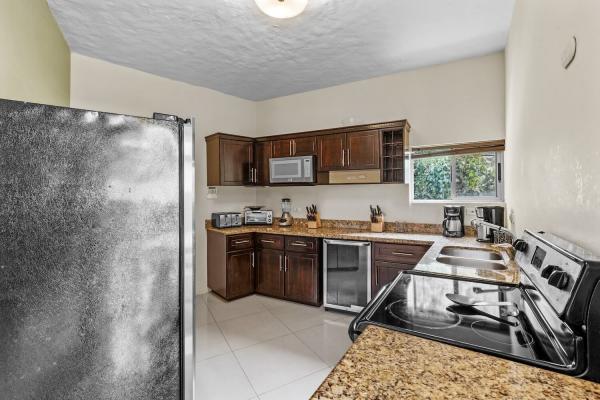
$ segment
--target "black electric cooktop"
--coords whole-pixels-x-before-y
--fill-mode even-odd
[[[532,305],[526,298],[520,287],[508,286],[471,282],[439,277],[402,273],[391,285],[386,294],[378,300],[356,325],[374,324],[467,348],[517,359],[535,364],[546,363],[560,366],[565,364],[565,357],[557,352],[532,309]],[[445,294],[459,294],[475,298],[480,301],[493,302],[513,302],[517,306],[485,306],[477,307],[459,306],[448,299]]]

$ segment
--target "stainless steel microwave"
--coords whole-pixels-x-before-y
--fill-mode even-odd
[[[271,158],[269,161],[270,175],[270,183],[274,184],[281,183],[315,183],[315,179],[316,175],[315,170],[315,160],[314,156],[301,156],[299,157]]]

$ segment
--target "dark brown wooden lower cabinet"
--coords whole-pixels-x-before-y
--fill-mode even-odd
[[[318,305],[320,304],[319,293],[319,258],[317,254],[313,254],[286,252],[285,279],[284,296],[291,300]]]
[[[236,298],[252,294],[254,291],[254,270],[253,266],[254,262],[254,250],[252,249],[227,253],[227,298],[230,299]]]
[[[262,294],[270,296],[280,297],[284,296],[284,251],[266,249],[262,249],[256,252],[255,285],[256,292]]]
[[[380,289],[388,283],[393,281],[397,276],[400,272],[413,269],[415,265],[402,264],[385,262],[379,261],[375,261],[372,271],[374,275],[372,278],[372,297],[374,297]]]

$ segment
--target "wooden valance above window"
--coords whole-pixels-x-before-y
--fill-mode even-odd
[[[453,155],[478,153],[487,152],[497,152],[505,150],[505,140],[503,139],[497,140],[476,142],[452,144],[438,145],[416,146],[412,147],[411,157],[414,159],[430,157],[435,157]]]

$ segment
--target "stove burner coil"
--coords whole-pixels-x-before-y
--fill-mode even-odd
[[[460,315],[445,310],[441,311],[421,310],[416,309],[412,310],[407,310],[407,304],[406,300],[397,300],[386,306],[385,309],[392,317],[407,324],[422,328],[435,330],[452,328],[460,324],[462,319]]]
[[[501,323],[484,320],[476,320],[471,325],[472,330],[478,335],[486,340],[507,345],[513,345],[515,342],[512,340],[513,334],[497,334],[498,331],[506,332],[506,329],[511,329],[508,325],[504,325],[504,330]],[[519,345],[524,347],[531,345],[534,341],[533,337],[528,333],[518,328],[511,328],[515,329],[514,336],[516,336],[517,342]]]

